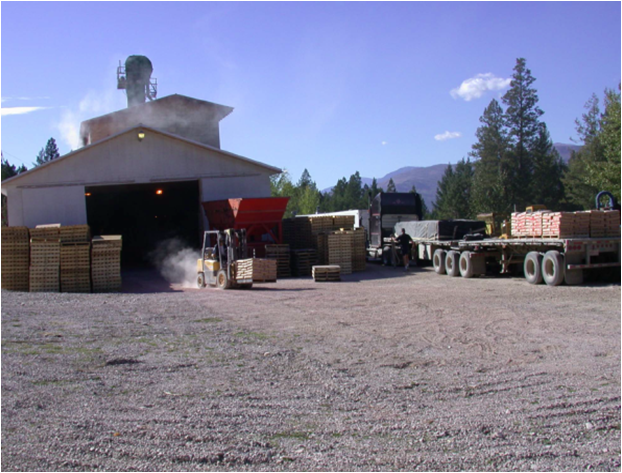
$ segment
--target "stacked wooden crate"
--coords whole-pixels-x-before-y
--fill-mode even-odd
[[[352,215],[344,215],[340,216],[334,216],[333,228],[336,230],[345,229],[353,229],[355,221],[355,217]]]
[[[326,265],[328,262],[328,233],[324,232],[316,234],[317,248],[317,256],[319,265]]]
[[[301,217],[295,218],[284,219],[282,222],[283,242],[289,244],[291,249],[302,249],[315,248],[315,242],[313,236],[311,223],[309,218],[305,217]]]
[[[265,252],[266,258],[276,260],[278,278],[291,277],[290,260],[290,248],[288,244],[271,244],[265,246]]]
[[[604,211],[605,217],[605,236],[614,237],[619,237],[621,234],[620,230],[621,218],[619,210],[608,210]]]
[[[1,288],[14,291],[23,291],[27,292],[29,289],[29,232],[27,227],[2,227],[1,234],[1,261],[2,265],[1,278]]]
[[[61,226],[59,231],[61,243],[60,276],[61,292],[91,292],[91,263],[90,258],[91,248],[90,239],[91,241],[90,228],[88,225],[75,225],[71,226]]]
[[[315,282],[320,282],[341,281],[340,274],[341,269],[339,265],[315,265],[312,269],[312,275]]]
[[[91,272],[93,292],[104,292],[120,290],[121,286],[121,259],[122,239],[120,235],[102,235],[93,237],[92,241],[91,258]]]
[[[83,242],[63,243],[61,240],[60,255],[60,280],[61,292],[75,292],[86,293],[91,292],[91,265],[90,260],[91,246],[90,242]]]
[[[308,217],[311,223],[312,233],[316,234],[329,232],[333,230],[333,220],[334,220],[332,216],[320,216],[316,217]]]
[[[235,277],[237,281],[246,280],[251,280],[254,282],[276,282],[277,278],[277,261],[272,259],[248,258],[250,259],[239,260],[235,262],[234,267]]]
[[[352,274],[352,256],[353,236],[353,232],[349,231],[338,231],[331,233],[328,238],[329,265],[339,265],[341,269],[341,274]]]
[[[360,271],[364,271],[366,268],[366,237],[365,230],[362,226],[353,231],[352,259],[352,272]]]
[[[317,251],[314,249],[306,249],[302,250],[291,250],[291,268],[293,276],[310,276],[312,273],[312,266],[317,263]]]
[[[60,225],[44,225],[30,230],[30,265],[29,280],[30,292],[60,292]]]

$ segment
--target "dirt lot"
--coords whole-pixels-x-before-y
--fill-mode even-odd
[[[517,278],[452,279],[435,275],[428,267],[408,272],[372,265],[367,272],[345,277],[342,283],[314,283],[310,278],[288,279],[242,291],[183,289],[142,273],[126,273],[124,294],[35,294],[2,292],[2,470],[291,470],[419,470],[620,471],[620,283],[569,287],[532,286]]]

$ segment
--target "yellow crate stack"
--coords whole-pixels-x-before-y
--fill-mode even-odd
[[[1,232],[1,261],[2,265],[1,278],[1,288],[14,291],[29,291],[29,232],[27,227],[2,227]]]
[[[92,286],[93,292],[104,292],[117,291],[121,289],[121,261],[122,239],[121,235],[99,235],[92,238],[91,259],[91,270]]]

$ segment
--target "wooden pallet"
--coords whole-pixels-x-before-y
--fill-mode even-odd
[[[341,267],[338,265],[315,265],[312,269],[312,276],[315,282],[326,282],[341,281]]]
[[[312,266],[317,263],[317,250],[312,249],[291,250],[291,268],[293,276],[310,276],[311,274]]]
[[[265,246],[266,258],[276,260],[277,264],[277,277],[280,278],[291,277],[290,260],[290,248],[288,244],[274,244]]]

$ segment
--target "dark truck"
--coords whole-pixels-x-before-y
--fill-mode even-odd
[[[382,258],[384,264],[390,264],[400,257],[399,250],[392,242],[395,225],[400,222],[422,220],[422,204],[419,194],[413,193],[388,193],[380,192],[371,200],[369,215],[369,237],[368,256],[372,258]]]

